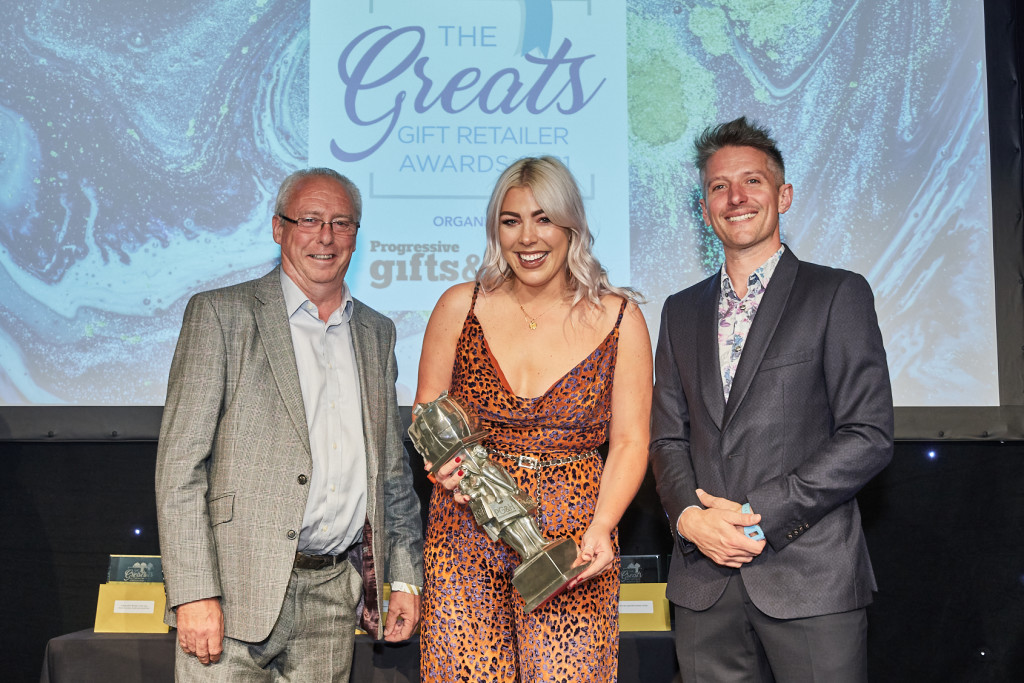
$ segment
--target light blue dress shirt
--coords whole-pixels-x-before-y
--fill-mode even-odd
[[[359,383],[350,325],[354,303],[346,283],[341,307],[332,313],[326,323],[319,319],[317,308],[282,270],[281,278],[305,411],[312,455],[312,471],[309,477],[309,492],[298,545],[299,552],[311,554],[338,554],[361,540],[366,516],[367,474]]]

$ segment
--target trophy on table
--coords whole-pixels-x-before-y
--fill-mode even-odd
[[[568,583],[585,569],[586,565],[571,567],[577,556],[577,545],[570,537],[549,541],[539,529],[533,516],[538,504],[519,487],[507,471],[489,459],[487,451],[480,443],[488,433],[478,428],[458,403],[444,392],[435,401],[417,405],[413,412],[415,418],[408,431],[414,445],[433,474],[460,453],[463,458],[462,467],[466,473],[459,485],[459,491],[470,499],[468,504],[476,521],[492,540],[502,540],[514,549],[521,558],[521,565],[514,571],[512,583],[525,601],[525,611],[530,612],[562,591]]]

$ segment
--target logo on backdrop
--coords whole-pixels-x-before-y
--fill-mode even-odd
[[[499,173],[511,162],[523,156],[553,155],[565,162],[580,181],[601,261],[623,282],[629,278],[624,2],[586,3],[533,0],[439,1],[415,3],[380,0],[355,8],[324,0],[312,0],[310,39],[310,164],[332,166],[355,180],[366,197],[365,227],[350,275],[354,292],[364,291],[383,310],[430,310],[444,289],[456,282],[473,279],[484,249],[484,216],[487,199]]]
[[[348,121],[361,127],[383,128],[382,134],[366,149],[344,149],[335,138],[330,141],[331,154],[341,162],[361,161],[377,151],[394,132],[411,93],[400,85],[401,77],[411,70],[420,84],[408,105],[418,114],[426,114],[436,107],[450,115],[474,109],[485,115],[510,114],[522,110],[537,116],[554,109],[565,117],[577,113],[590,103],[605,81],[601,79],[594,85],[585,84],[584,65],[594,54],[573,56],[573,42],[566,37],[551,58],[523,54],[521,59],[534,67],[519,68],[510,66],[495,68],[489,74],[474,66],[465,66],[453,74],[435,73],[428,55],[423,55],[427,32],[422,26],[411,26],[393,30],[386,26],[376,26],[359,35],[345,47],[338,60],[338,75],[344,87],[344,111]],[[458,143],[477,137],[517,141],[517,132],[510,128],[504,131],[491,127],[457,126],[455,134]],[[440,136],[442,143],[449,126],[432,126],[419,130],[407,127],[404,138]],[[456,26],[438,26],[445,47],[463,35]],[[487,45],[497,26],[473,27],[471,35],[475,39],[479,30],[480,45]],[[378,90],[384,93],[385,107],[383,112],[361,96]],[[541,41],[538,31],[529,31],[530,41]],[[526,140],[530,132],[522,128],[518,134]],[[354,145],[360,136],[352,136]]]

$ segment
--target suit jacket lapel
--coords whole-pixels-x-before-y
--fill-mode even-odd
[[[709,414],[718,428],[722,429],[725,406],[718,349],[718,304],[720,296],[720,274],[708,279],[706,289],[701,293],[698,308],[698,318],[696,322],[697,338],[697,357],[702,397]]]
[[[280,280],[280,266],[259,280],[255,294],[254,313],[258,330],[276,383],[294,427],[300,434],[307,453],[311,453],[306,418],[287,312]]]
[[[744,346],[730,393],[730,398],[725,410],[724,423],[727,425],[743,400],[756,373],[788,303],[798,269],[799,261],[787,246],[773,274],[762,298]]]

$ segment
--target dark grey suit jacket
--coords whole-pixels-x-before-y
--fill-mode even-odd
[[[767,543],[761,555],[740,570],[750,598],[764,613],[777,618],[798,618],[846,611],[868,605],[876,586],[854,495],[890,461],[893,448],[893,412],[889,374],[869,284],[860,275],[799,261],[787,247],[767,287],[742,352],[727,405],[724,401],[718,354],[717,327],[720,274],[670,297],[664,305],[656,357],[656,381],[653,404],[651,456],[657,487],[672,526],[686,506],[699,505],[695,488],[739,502],[748,502],[761,516]],[[673,552],[667,596],[674,603],[697,611],[715,604],[734,570],[715,564],[691,544],[680,541]]]
[[[198,599],[221,596],[227,637],[257,643],[268,636],[279,615],[293,564],[308,494],[312,464],[306,418],[278,267],[264,277],[222,289],[196,294],[188,304],[171,368],[158,450],[156,477],[157,510],[168,607],[167,622],[174,626],[172,607]],[[382,582],[390,580],[422,585],[422,539],[419,505],[402,439],[396,395],[395,327],[391,320],[356,301],[350,323],[359,377],[368,479],[367,517],[372,527],[378,603],[382,604]]]

